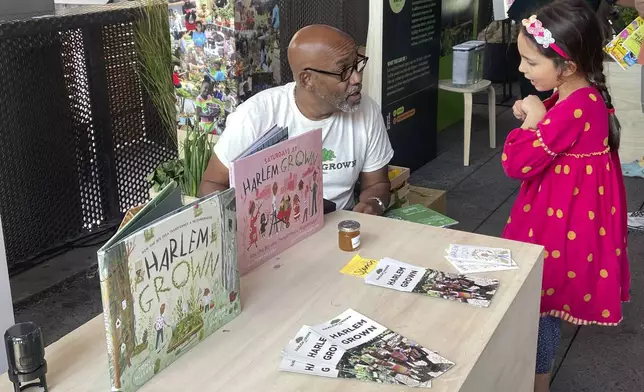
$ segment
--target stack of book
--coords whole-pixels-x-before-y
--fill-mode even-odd
[[[282,360],[278,370],[289,372],[334,378],[355,379],[370,382],[425,388],[431,387],[432,380],[442,375],[454,366],[453,362],[391,330],[352,309],[349,309],[332,320],[313,326],[303,326],[282,352]]]

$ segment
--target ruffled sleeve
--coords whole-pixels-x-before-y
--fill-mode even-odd
[[[549,166],[555,157],[572,147],[578,140],[586,127],[591,126],[584,119],[584,108],[579,105],[575,105],[573,100],[566,100],[550,110],[538,125],[536,130],[519,128],[512,130],[506,139],[502,155],[502,165],[507,176],[523,180],[537,175]]]

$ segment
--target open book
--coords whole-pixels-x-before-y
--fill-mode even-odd
[[[239,270],[242,275],[322,228],[323,224],[322,138],[321,129],[317,129],[289,139],[287,128],[273,127],[236,159],[230,165],[230,185],[236,189],[237,220],[239,225],[237,242]]]
[[[208,336],[239,315],[241,311],[239,274],[237,268],[235,199],[233,190],[212,194],[183,207],[180,190],[174,181],[147,204],[128,213],[118,232],[97,253],[106,330],[109,367],[112,390],[126,392],[135,391],[161,371]]]

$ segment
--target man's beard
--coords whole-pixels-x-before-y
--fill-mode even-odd
[[[358,110],[360,105],[360,100],[353,103],[349,102],[349,97],[353,94],[361,91],[361,84],[353,87],[347,92],[342,94],[338,93],[330,93],[323,91],[316,88],[314,92],[317,96],[325,101],[335,108],[343,112],[348,113],[352,113]]]

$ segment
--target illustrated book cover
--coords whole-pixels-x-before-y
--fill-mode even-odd
[[[236,189],[237,220],[239,228],[237,242],[239,271],[243,275],[286,249],[321,229],[323,224],[322,139],[321,129],[317,129],[289,139],[231,162],[231,186]]]
[[[385,257],[378,264],[365,278],[366,284],[412,293],[423,294],[428,296],[466,303],[478,307],[488,307],[499,286],[499,281],[494,279],[448,273],[441,271],[415,266]]]
[[[241,311],[239,274],[237,269],[235,196],[232,189],[205,197],[182,208],[180,188],[173,182],[148,203],[129,214],[117,233],[97,253],[105,323],[110,376],[112,391],[135,392],[153,377],[211,334],[239,315]]]
[[[283,351],[279,369],[283,371],[327,377],[359,380],[384,384],[403,385],[412,387],[429,388],[433,379],[437,378],[453,367],[454,363],[417,343],[387,328],[352,309],[348,309],[334,319],[315,326],[303,326]]]
[[[644,33],[644,18],[640,17],[637,17],[607,44],[604,49],[624,70],[638,63],[638,58],[640,55]]]

